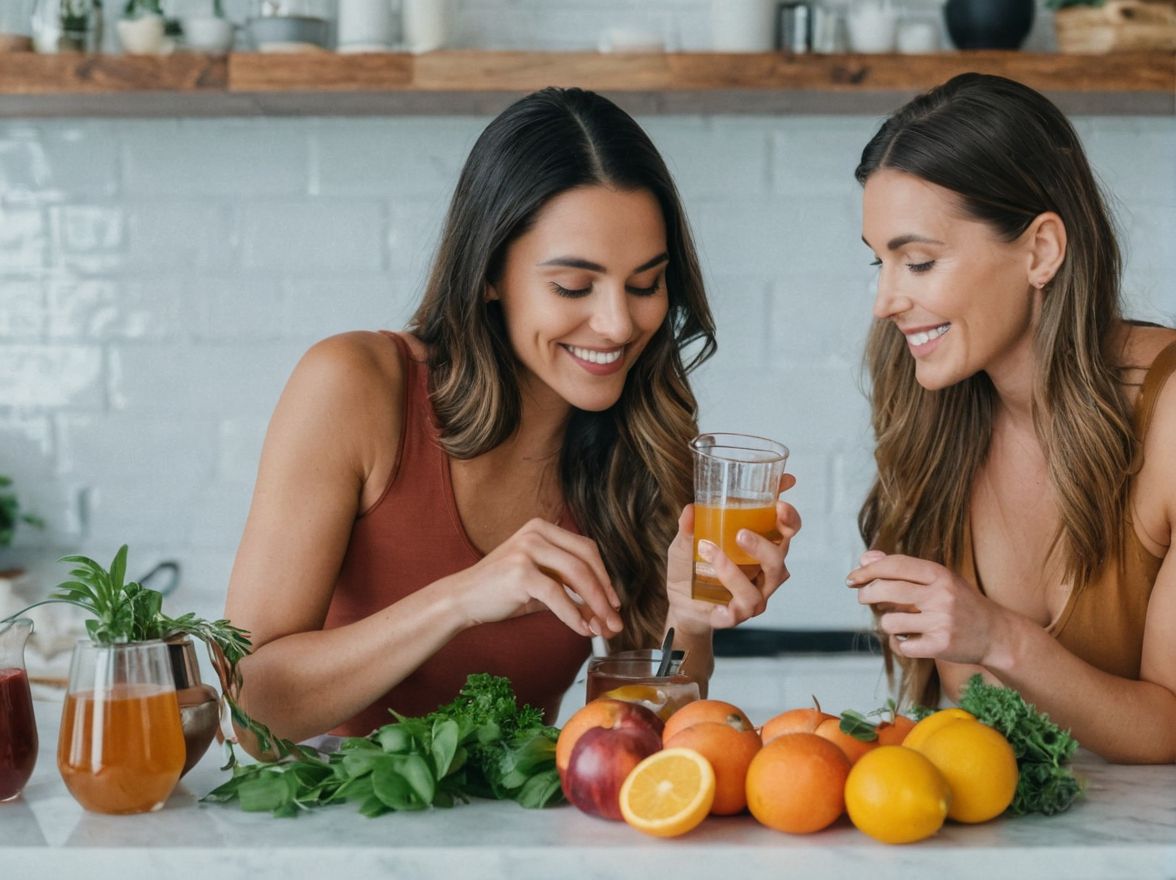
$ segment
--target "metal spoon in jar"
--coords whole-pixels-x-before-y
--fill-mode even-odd
[[[672,660],[672,648],[674,633],[674,629],[671,625],[667,630],[661,646],[661,652],[660,661],[655,674],[659,678],[667,676],[669,673]]]

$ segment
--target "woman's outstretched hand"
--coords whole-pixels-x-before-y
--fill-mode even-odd
[[[789,576],[786,560],[791,541],[801,527],[801,519],[795,508],[786,501],[778,500],[776,506],[778,539],[771,540],[745,529],[738,533],[737,540],[743,550],[760,562],[759,571],[751,578],[715,545],[704,541],[699,552],[711,555],[707,560],[732,596],[727,606],[692,598],[694,504],[686,505],[679,519],[679,529],[668,555],[667,580],[669,607],[668,621],[684,634],[704,634],[713,629],[730,628],[763,612],[770,597]],[[790,489],[796,482],[792,475],[786,473],[781,480],[780,492]]]
[[[858,601],[877,610],[879,629],[888,637],[890,650],[899,655],[915,658],[929,658],[958,663],[985,665],[994,649],[998,634],[1008,628],[1000,622],[1005,610],[974,589],[962,578],[940,564],[904,555],[891,555],[871,550],[862,556],[860,566],[848,575],[847,584],[858,591]]]
[[[599,635],[610,638],[621,631],[620,602],[594,541],[537,518],[529,521],[510,537],[473,566],[448,578],[457,605],[469,625],[498,621],[549,609],[572,630],[586,636]]]

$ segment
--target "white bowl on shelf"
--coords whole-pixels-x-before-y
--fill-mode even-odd
[[[235,36],[233,23],[217,16],[191,16],[180,19],[185,45],[190,50],[212,54],[225,54],[231,50]]]

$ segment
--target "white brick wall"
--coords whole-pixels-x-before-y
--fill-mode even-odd
[[[423,284],[447,201],[461,162],[487,117],[454,117],[204,120],[0,121],[0,472],[15,475],[25,504],[49,520],[47,533],[25,530],[0,564],[20,562],[42,571],[47,586],[62,573],[54,557],[78,549],[108,559],[121,541],[132,543],[132,570],[145,571],[159,558],[176,557],[185,567],[183,606],[216,615],[246,511],[265,424],[290,369],[311,341],[349,328],[403,327]],[[844,628],[867,622],[842,580],[859,551],[854,518],[872,470],[866,409],[860,390],[859,357],[870,314],[868,255],[859,240],[859,193],[851,175],[860,149],[879,121],[869,116],[690,116],[643,118],[678,179],[697,238],[720,330],[720,353],[696,375],[704,428],[762,432],[790,444],[804,528],[791,557],[792,578],[760,623],[783,627]],[[1176,322],[1176,119],[1099,117],[1077,119],[1100,175],[1118,194],[1133,315]],[[706,2],[467,0],[461,8],[479,21],[488,45],[511,39],[583,41],[584,15],[623,11],[666,22],[687,41],[703,39]]]

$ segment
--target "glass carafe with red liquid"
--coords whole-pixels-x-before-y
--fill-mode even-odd
[[[19,795],[33,772],[38,750],[38,740],[33,711],[30,687],[24,661],[25,644],[33,629],[33,622],[26,617],[0,623],[0,802],[12,800]]]

